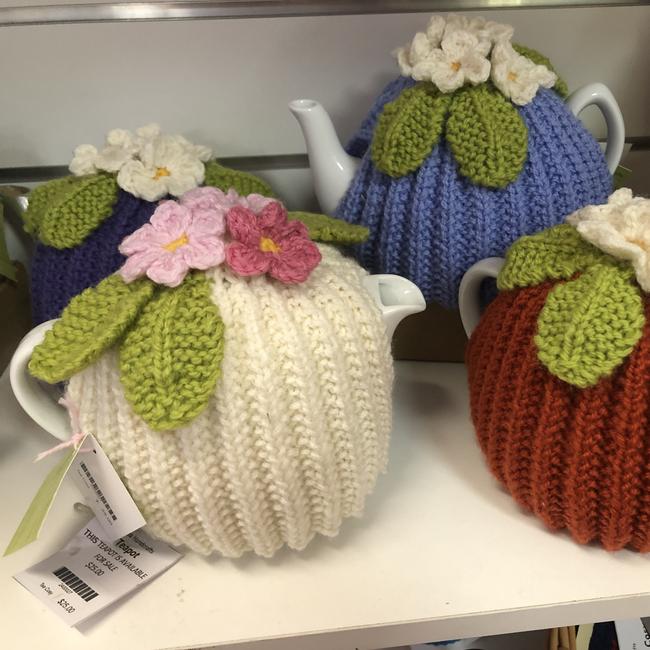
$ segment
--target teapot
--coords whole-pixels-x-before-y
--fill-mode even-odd
[[[549,60],[537,51],[498,38],[513,35],[510,26],[450,15],[446,19],[434,15],[426,34],[420,32],[398,55],[403,74],[386,86],[345,150],[340,144],[330,117],[320,103],[311,99],[297,99],[288,104],[304,134],[316,195],[324,212],[370,228],[370,238],[354,248],[355,257],[371,272],[397,273],[416,282],[428,302],[432,300],[450,309],[457,306],[458,287],[463,274],[477,260],[502,254],[517,237],[542,230],[583,205],[603,202],[612,190],[612,175],[620,160],[624,144],[624,121],[612,93],[600,82],[584,86],[567,97],[566,85],[556,74]],[[478,45],[491,49],[492,62],[482,59],[490,78],[483,83],[472,82],[450,91],[430,73],[432,55],[446,56],[437,45],[461,31],[466,41],[488,39]],[[509,73],[514,80],[523,68],[547,75],[533,97],[520,98],[495,88],[499,71],[509,61],[518,68]],[[576,116],[589,105],[598,106],[605,118],[608,130],[605,154]],[[427,51],[419,73],[413,60],[423,49]],[[500,48],[510,54],[505,64],[499,59]],[[403,64],[411,56],[412,68]],[[501,36],[484,36],[491,30]]]
[[[10,364],[10,382],[18,402],[36,423],[61,440],[72,434],[68,416],[37,377],[52,384],[66,380],[66,401],[78,411],[81,429],[96,436],[142,512],[151,533],[173,544],[182,544],[199,553],[238,557],[249,550],[269,558],[283,545],[302,550],[316,534],[335,536],[345,518],[362,515],[365,499],[386,467],[391,419],[392,362],[389,339],[400,320],[425,308],[423,295],[411,281],[394,275],[370,275],[331,245],[302,242],[321,260],[301,283],[287,284],[267,274],[248,278],[227,254],[225,263],[203,271],[190,271],[177,287],[151,285],[146,276],[125,285],[123,269],[73,299],[60,318],[36,326],[19,345]],[[260,250],[274,249],[269,237],[260,238]],[[291,238],[302,237],[303,225],[293,227]],[[237,208],[237,219],[246,219],[247,211]],[[310,236],[318,231],[312,222]]]
[[[625,547],[642,552],[650,552],[650,473],[650,420],[647,406],[650,399],[650,276],[645,262],[650,200],[632,196],[631,190],[619,189],[604,204],[585,207],[571,214],[565,223],[515,241],[504,258],[489,258],[475,263],[464,276],[459,289],[460,314],[469,339],[466,354],[471,415],[477,437],[490,471],[524,509],[534,514],[552,531],[566,530],[580,544],[594,543],[612,552]],[[500,292],[481,314],[481,284],[496,278]]]

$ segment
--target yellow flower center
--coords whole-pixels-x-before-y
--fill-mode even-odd
[[[510,81],[514,81],[513,82],[517,80],[518,76],[515,72],[510,71],[507,76]]]
[[[628,241],[633,244],[644,250],[648,249],[648,243],[643,240],[639,238],[640,239],[629,239]]]
[[[171,175],[170,171],[165,167],[157,167],[156,170],[155,174],[153,178],[156,180],[160,179],[162,177],[167,177]]]
[[[461,68],[461,64],[460,61],[455,61],[451,63],[450,66],[454,72],[456,72]]]
[[[190,241],[186,233],[183,233],[180,237],[174,240],[163,246],[164,249],[170,252],[173,252],[179,248],[185,245]]]
[[[259,247],[262,252],[267,252],[276,253],[280,252],[281,248],[272,239],[265,237],[261,237]]]

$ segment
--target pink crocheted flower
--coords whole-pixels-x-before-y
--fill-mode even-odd
[[[227,223],[233,242],[226,247],[226,262],[235,273],[244,276],[253,276],[266,273],[285,283],[293,284],[305,281],[322,258],[318,248],[309,238],[306,226],[301,221],[288,221],[286,209],[279,203],[274,201],[266,205],[257,215],[253,210],[242,207],[233,207],[226,216]]]
[[[172,287],[178,286],[183,280],[190,268],[204,270],[221,264],[225,257],[225,247],[223,239],[225,228],[224,214],[211,210],[199,208],[192,209],[169,199],[159,204],[152,216],[149,223],[144,225],[122,241],[119,251],[129,257],[119,271],[123,279],[128,283],[145,274],[154,282]]]
[[[226,214],[232,207],[239,206],[247,207],[257,213],[262,210],[265,206],[273,201],[273,199],[257,194],[250,194],[247,196],[241,196],[232,188],[225,193],[221,190],[213,187],[199,187],[186,192],[180,199],[180,203],[185,206],[190,208],[195,215],[201,212],[209,212],[217,215],[224,220]]]

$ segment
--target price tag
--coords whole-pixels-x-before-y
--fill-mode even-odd
[[[112,541],[124,536],[145,525],[145,520],[108,458],[93,435],[87,435],[81,446],[81,452],[73,461],[70,471],[70,475],[81,492],[86,503],[93,511],[103,529],[105,538]]]
[[[159,575],[178,561],[182,555],[163,542],[155,540],[140,530],[110,542],[105,539],[103,527],[94,519],[76,534],[61,551],[15,576],[16,580],[40,600],[69,626],[75,626]]]
[[[641,619],[633,619],[627,620],[615,621],[615,622],[619,650],[643,650],[650,647],[650,638]]]
[[[70,474],[104,530],[104,536],[112,541],[144,526],[146,522],[106,455],[93,435],[89,434],[84,436],[78,447],[70,449],[48,474],[34,497],[4,553],[8,555],[18,550],[37,539],[46,517],[65,477]]]

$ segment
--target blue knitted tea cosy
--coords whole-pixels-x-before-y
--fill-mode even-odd
[[[118,250],[118,246],[124,238],[149,221],[157,204],[133,196],[123,190],[119,190],[119,196],[109,217],[79,245],[61,249],[46,245],[39,241],[35,248],[32,261],[31,276],[32,317],[35,324],[58,317],[71,299],[87,288],[95,285],[118,269],[124,263],[125,259]]]
[[[457,306],[457,292],[463,274],[475,262],[486,257],[499,256],[520,236],[536,232],[561,222],[566,215],[585,205],[603,203],[612,190],[612,179],[599,144],[563,103],[564,85],[543,55],[518,45],[514,56],[533,57],[555,80],[554,88],[539,87],[531,100],[519,105],[504,96],[491,80],[475,85],[464,85],[452,94],[442,93],[433,82],[402,76],[388,83],[346,148],[349,154],[361,158],[359,169],[336,211],[337,216],[370,229],[368,241],[354,248],[355,257],[372,273],[396,273],[415,281],[427,299],[449,308]]]
[[[254,193],[274,196],[270,186],[251,174],[230,169],[207,157],[207,149],[197,147],[179,136],[164,136],[150,126],[148,131],[134,135],[122,130],[110,131],[105,149],[99,152],[88,144],[77,148],[70,168],[74,175],[51,181],[38,187],[30,193],[29,206],[23,216],[25,229],[37,239],[31,266],[32,317],[35,324],[58,317],[71,298],[115,272],[126,260],[117,248],[122,240],[149,221],[160,200],[200,185],[209,185],[225,191],[232,189],[245,196]],[[146,147],[162,150],[151,170],[138,158],[138,148]],[[169,156],[169,163],[165,162],[163,154]]]

